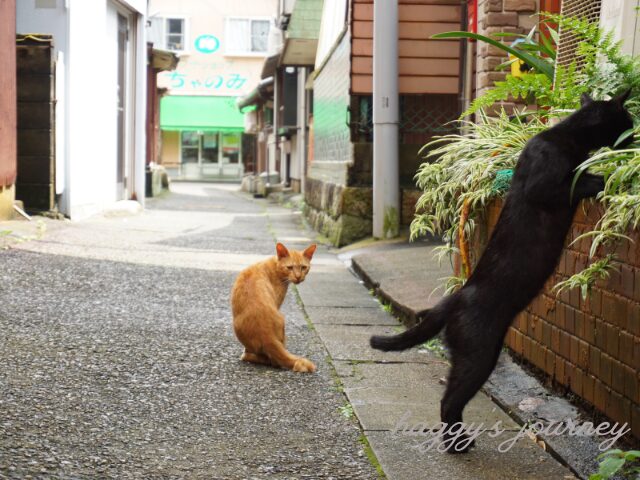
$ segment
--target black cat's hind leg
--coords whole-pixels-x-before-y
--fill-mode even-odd
[[[479,348],[475,346],[469,345],[470,349],[463,351],[452,351],[452,366],[448,378],[446,390],[441,403],[441,421],[448,426],[442,438],[448,453],[465,453],[474,445],[474,441],[470,442],[468,436],[463,433],[462,414],[466,405],[480,389],[490,375],[495,366],[501,345],[496,348]]]

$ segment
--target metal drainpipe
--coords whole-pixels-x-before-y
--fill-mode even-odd
[[[297,93],[298,97],[297,102],[298,112],[297,117],[298,121],[297,130],[297,159],[299,167],[298,170],[300,178],[301,195],[305,195],[306,163],[307,140],[306,129],[306,112],[307,108],[306,101],[307,96],[305,87],[307,76],[307,71],[305,67],[298,68],[297,85],[298,89]]]
[[[400,210],[399,187],[399,151],[398,134],[399,111],[398,66],[398,0],[374,1],[373,81],[373,235],[377,238],[392,238],[398,235]]]

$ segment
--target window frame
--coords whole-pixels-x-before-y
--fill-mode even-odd
[[[184,15],[159,14],[149,20],[157,19],[162,21],[161,36],[161,44],[157,45],[153,44],[158,48],[180,54],[189,52],[188,48],[190,36],[189,21],[188,17]],[[184,48],[180,50],[168,49],[168,20],[183,20],[183,42]]]
[[[224,43],[224,56],[235,57],[266,57],[268,54],[268,33],[267,36],[267,45],[265,51],[242,51],[230,49],[230,44],[227,40],[230,36],[230,20],[248,20],[249,22],[260,21],[265,21],[269,23],[269,31],[271,28],[273,19],[271,17],[263,16],[227,16],[224,20],[224,36],[225,34]],[[250,22],[249,31],[249,43],[251,43],[251,24]]]

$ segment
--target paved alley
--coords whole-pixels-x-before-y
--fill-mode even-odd
[[[294,352],[306,355],[320,367],[316,375],[297,375],[287,371],[240,363],[241,347],[232,332],[229,291],[239,269],[275,252],[271,223],[283,218],[291,226],[290,245],[302,239],[290,219],[290,210],[273,208],[268,218],[264,206],[234,193],[238,186],[176,184],[170,196],[149,201],[147,211],[137,216],[101,216],[79,223],[52,222],[43,240],[20,244],[14,249],[0,252],[0,478],[195,478],[220,479],[297,478],[375,479],[376,471],[365,455],[357,422],[340,412],[345,402],[326,359],[326,352],[317,335],[310,329],[292,291],[283,307],[287,320],[288,347]]]
[[[501,440],[483,435],[469,455],[450,455],[424,448],[425,436],[394,433],[400,425],[437,425],[447,361],[424,348],[385,353],[369,348],[370,334],[391,334],[401,329],[396,319],[384,310],[339,256],[320,245],[305,283],[290,290],[282,310],[287,320],[287,347],[294,353],[309,357],[318,367],[317,374],[308,375],[240,362],[241,347],[234,336],[228,295],[235,277],[243,267],[275,253],[275,238],[292,248],[301,249],[313,241],[313,233],[303,229],[300,213],[238,192],[236,185],[176,183],[170,193],[149,201],[147,210],[134,216],[119,208],[79,223],[48,221],[45,235],[0,251],[0,345],[0,478],[89,478],[316,479],[375,480],[383,472],[389,480],[443,479],[448,480],[574,478],[570,472],[525,435],[506,452],[497,451],[501,441],[517,437],[520,427],[482,392],[468,406],[468,420],[491,426],[498,422],[504,430]],[[404,286],[410,297],[428,296]],[[398,260],[398,286],[404,273]],[[375,253],[357,260],[383,257]],[[432,286],[414,283],[426,292]]]

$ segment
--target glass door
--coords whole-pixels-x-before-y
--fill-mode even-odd
[[[226,177],[241,177],[243,173],[243,166],[241,160],[241,132],[226,132],[221,134],[221,143],[222,149],[221,160],[221,174]]]
[[[219,132],[204,132],[201,136],[201,172],[202,176],[220,176],[219,144]]]
[[[200,147],[200,136],[198,131],[181,131],[181,176],[187,179],[195,179],[200,177]]]

